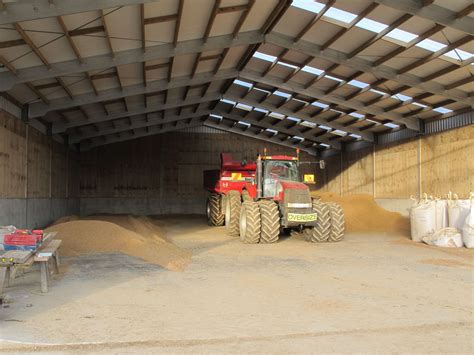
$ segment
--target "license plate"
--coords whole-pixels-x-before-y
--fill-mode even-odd
[[[291,222],[312,222],[317,220],[317,216],[316,213],[306,214],[288,213],[288,221]]]

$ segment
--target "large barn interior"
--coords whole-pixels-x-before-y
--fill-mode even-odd
[[[0,351],[146,352],[473,352],[472,283],[474,235],[474,2],[465,0],[0,0],[0,284]]]

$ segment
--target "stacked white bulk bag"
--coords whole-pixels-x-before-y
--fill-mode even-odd
[[[416,242],[421,242],[423,237],[427,235],[436,231],[436,208],[435,201],[429,199],[425,193],[425,198],[419,201],[415,201],[410,211],[411,233],[412,240]]]
[[[426,244],[441,247],[463,247],[463,242],[461,234],[459,230],[451,227],[446,227],[448,228],[443,228],[436,231],[437,232],[430,233],[423,237],[422,239]]]
[[[448,201],[447,199],[448,207],[448,223],[449,227],[458,228],[456,229],[462,230],[466,219],[469,214],[470,208],[470,200],[459,200],[457,195],[450,192],[448,195]]]
[[[435,222],[436,226],[435,230],[439,230],[448,227],[448,208],[447,201],[436,197],[434,200],[435,206]]]
[[[470,199],[470,209],[465,221],[464,225],[462,229],[462,238],[464,243],[467,248],[474,248],[474,194],[472,193],[471,192]]]

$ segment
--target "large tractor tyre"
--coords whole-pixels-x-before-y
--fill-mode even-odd
[[[328,241],[331,233],[331,225],[330,210],[328,205],[318,200],[313,200],[312,203],[314,212],[317,214],[317,224],[312,228],[305,230],[306,234],[306,241],[314,243],[320,243]]]
[[[239,191],[229,191],[226,197],[225,220],[225,224],[228,235],[236,237],[239,236],[239,222],[241,206],[241,197]]]
[[[273,243],[277,242],[279,238],[280,228],[280,218],[278,206],[275,202],[268,200],[262,200],[258,202],[260,210],[261,220],[261,228],[260,243]]]
[[[247,190],[243,190],[242,193],[242,199],[244,202],[247,201],[253,201],[253,200],[250,196],[249,192]]]
[[[342,240],[344,235],[345,225],[344,215],[342,207],[336,203],[328,203],[329,208],[329,212],[331,219],[331,232],[328,241],[331,242],[337,242]]]
[[[256,202],[250,201],[246,201],[241,205],[240,220],[240,237],[243,242],[249,244],[254,244],[258,243],[260,239],[261,223],[261,218],[259,206]]]
[[[208,198],[207,203],[206,213],[207,211],[208,224],[211,226],[223,226],[224,224],[225,216],[222,209],[221,202],[221,195],[216,193],[211,193]]]

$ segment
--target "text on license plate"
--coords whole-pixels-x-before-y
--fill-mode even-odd
[[[315,221],[317,220],[317,216],[316,213],[306,214],[288,213],[288,221],[293,222],[310,222]]]

